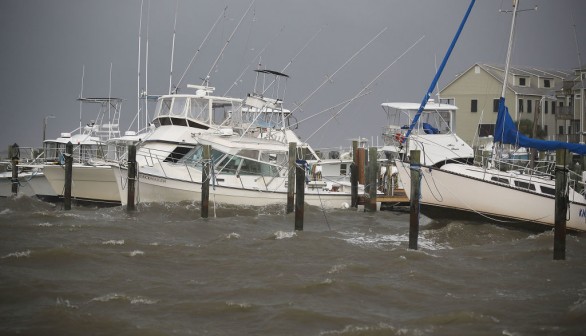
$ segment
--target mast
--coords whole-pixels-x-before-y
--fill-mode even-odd
[[[506,58],[505,66],[505,70],[502,90],[501,95],[504,100],[505,95],[508,77],[511,53],[514,36],[515,21],[516,19],[519,0],[513,0],[513,16],[511,26],[509,39]]]
[[[420,116],[423,111],[428,100],[437,83],[452,52],[464,26],[475,2],[475,0],[472,0],[462,21],[458,29],[456,34],[453,39],[435,76],[431,84],[422,101],[418,111],[415,116],[403,140],[404,143],[407,140],[411,133],[413,129],[416,125]]]
[[[176,4],[175,13],[174,24],[174,28],[172,42],[171,61],[170,71],[169,88],[169,94],[171,94],[172,90],[172,78],[173,68],[174,50],[175,42],[176,30],[177,14],[178,4],[178,0],[177,0]]]
[[[141,57],[141,44],[142,20],[143,8],[144,0],[141,0],[140,13],[139,23],[138,44],[137,76],[137,128],[137,132],[140,132],[140,79],[141,61],[140,63]]]

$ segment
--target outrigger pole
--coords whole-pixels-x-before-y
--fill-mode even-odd
[[[450,46],[447,51],[441,64],[428,90],[425,95],[417,112],[402,142],[403,144],[410,135],[427,103],[431,94],[436,86],[436,85],[453,50],[457,41],[470,13],[475,2],[475,0],[472,0],[462,21],[452,41]]]

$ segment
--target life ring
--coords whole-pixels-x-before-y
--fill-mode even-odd
[[[403,134],[399,133],[396,133],[395,136],[395,140],[401,143],[403,142],[405,138]]]

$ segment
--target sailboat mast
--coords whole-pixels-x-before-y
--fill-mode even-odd
[[[501,97],[504,98],[506,89],[509,70],[510,62],[510,58],[512,50],[512,46],[514,37],[514,31],[515,23],[519,1],[520,0],[513,0],[513,16],[511,26],[509,39],[506,58],[505,66],[505,70],[502,90]]]

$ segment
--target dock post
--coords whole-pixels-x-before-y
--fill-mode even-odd
[[[209,192],[211,164],[211,145],[203,145],[203,153],[202,176],[202,182],[201,205],[201,218],[208,218],[209,202]]]
[[[127,211],[136,211],[135,202],[135,197],[136,185],[135,187],[137,171],[136,156],[136,145],[133,144],[128,146],[128,158],[127,162],[128,166],[128,180],[127,203]]]
[[[420,154],[420,150],[412,150],[410,153],[410,164],[411,182],[410,205],[410,217],[409,240],[409,249],[418,250],[419,217],[420,199],[421,191],[420,193],[421,179]]]
[[[294,205],[295,195],[294,197],[295,189],[295,179],[296,163],[295,165],[296,158],[296,154],[297,146],[296,142],[289,142],[288,163],[287,198],[286,214],[290,213],[294,211]]]
[[[11,161],[12,176],[11,183],[11,191],[14,195],[18,194],[19,185],[18,174],[18,165],[20,153],[19,146],[15,143],[11,146],[10,146],[9,150]]]
[[[353,162],[351,165],[351,207],[357,208],[358,202],[358,141],[353,139],[352,144],[352,150]]]
[[[566,216],[568,204],[567,183],[567,177],[568,169],[566,163],[566,159],[568,156],[568,151],[563,149],[558,149],[556,153],[555,180],[555,211],[554,234],[554,260],[565,260],[566,240]]]
[[[64,156],[65,166],[64,194],[64,210],[71,210],[71,200],[72,178],[72,174],[73,152],[73,144],[69,141],[66,145],[66,152]]]
[[[301,150],[300,159],[295,163],[299,163],[296,166],[296,186],[295,219],[295,231],[302,231],[304,223],[304,205],[305,179],[306,174],[305,169],[306,160],[305,162],[305,148],[302,147]]]
[[[368,172],[368,186],[369,184],[368,192],[369,198],[365,205],[365,212],[376,212],[377,193],[378,167],[378,160],[377,162],[378,155],[376,147],[370,147],[368,155],[369,159]]]

